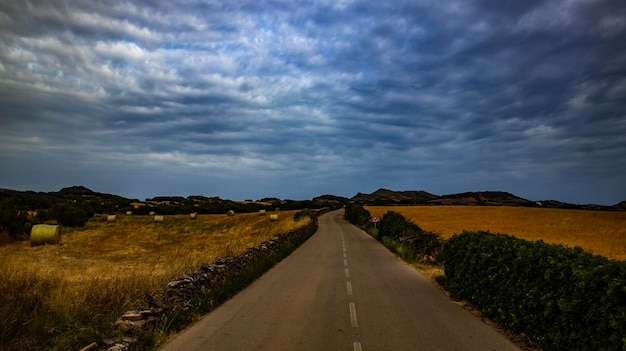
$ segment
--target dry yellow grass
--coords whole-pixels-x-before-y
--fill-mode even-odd
[[[308,222],[308,216],[296,223],[293,219],[294,211],[280,212],[278,221],[270,223],[269,216],[261,216],[257,213],[234,215],[198,215],[197,219],[191,220],[188,215],[165,216],[164,223],[153,223],[152,216],[118,216],[115,222],[88,222],[84,228],[74,229],[62,228],[62,245],[31,247],[27,241],[0,246],[0,290],[4,292],[0,297],[0,349],[15,350],[41,349],[54,346],[80,344],[79,336],[73,335],[65,336],[66,332],[97,335],[99,331],[81,323],[99,322],[111,325],[110,319],[135,306],[145,306],[144,291],[158,296],[171,278],[199,268],[202,263],[212,263],[216,258],[240,253],[294,227],[302,226]]]
[[[532,208],[518,207],[446,206],[369,206],[365,208],[374,216],[380,217],[388,211],[396,211],[426,230],[437,232],[446,238],[466,230],[474,231],[479,230],[508,234],[528,240],[542,240],[549,243],[562,244],[569,247],[580,246],[586,251],[618,260],[626,260],[626,211],[598,211]]]
[[[74,229],[64,228],[61,246],[52,246],[30,247],[29,242],[22,242],[0,246],[0,271],[19,267],[36,275],[52,275],[56,278],[70,282],[83,282],[97,277],[98,279],[121,278],[132,276],[171,277],[199,267],[203,263],[210,263],[217,257],[239,254],[249,247],[255,246],[279,233],[304,224],[293,222],[293,212],[283,212],[278,222],[271,223],[268,218],[253,214],[239,214],[235,216],[217,215],[199,215],[197,219],[191,221],[188,215],[165,216],[165,223],[153,223],[151,217],[143,216],[119,216],[115,222],[88,222],[84,228]]]

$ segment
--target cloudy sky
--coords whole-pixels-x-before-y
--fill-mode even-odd
[[[159,195],[203,195],[234,199],[271,197],[306,200],[326,193],[350,197],[382,187],[397,190],[425,190],[439,195],[469,191],[501,190],[532,200],[554,199],[576,203],[614,204],[626,198],[626,4],[623,0],[449,0],[421,0],[221,1],[161,0],[157,1],[25,0],[0,2],[0,188],[53,192],[70,185],[84,185],[96,191],[143,199]]]

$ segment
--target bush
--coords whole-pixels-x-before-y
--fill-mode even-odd
[[[444,266],[446,279],[445,286],[451,293],[476,305],[488,316],[509,329],[526,336],[546,350],[626,350],[626,339],[623,334],[626,329],[626,262],[612,261],[604,257],[583,252],[580,248],[572,249],[540,242],[532,242],[505,235],[498,235],[485,232],[464,232],[451,238],[444,244]]]
[[[9,198],[0,200],[0,231],[6,232],[11,239],[16,240],[24,239],[27,235],[28,225],[28,217],[25,211],[21,211],[17,202],[13,199]]]
[[[298,221],[299,220],[303,217],[308,216],[310,219],[315,221],[317,218],[317,214],[313,211],[310,209],[304,209],[294,214],[294,221]]]
[[[382,216],[379,225],[379,237],[382,241],[382,237],[389,237],[395,240],[402,237],[413,236],[418,232],[423,231],[419,226],[409,221],[407,221],[403,215],[394,211],[389,211]]]
[[[66,203],[57,203],[51,208],[52,216],[56,219],[58,223],[65,226],[74,227],[79,227],[84,226],[88,219],[88,215],[87,212],[79,208]]]
[[[364,209],[361,205],[353,204],[348,204],[345,208],[344,218],[351,223],[357,225],[357,226],[366,224],[369,220],[371,216],[370,212]]]
[[[414,223],[408,220],[399,213],[392,211],[388,211],[381,219],[379,225],[378,239],[384,242],[388,242],[387,238],[396,241],[411,252],[411,254],[406,253],[402,255],[408,257],[412,255],[417,260],[438,261],[441,254],[443,240],[437,233],[426,231]]]

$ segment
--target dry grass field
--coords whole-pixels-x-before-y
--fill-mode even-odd
[[[270,215],[261,216],[257,213],[234,215],[198,215],[197,219],[191,220],[188,215],[165,216],[164,223],[154,223],[151,216],[119,216],[114,223],[89,221],[83,229],[62,228],[62,245],[55,245],[31,247],[28,242],[19,242],[0,246],[0,321],[0,350],[21,350],[48,349],[65,345],[80,345],[83,339],[98,337],[101,330],[106,330],[121,313],[136,306],[145,306],[145,291],[157,296],[163,290],[170,279],[199,268],[202,263],[212,263],[216,258],[240,253],[278,234],[308,223],[308,217],[296,223],[293,219],[294,211],[281,211],[277,222],[270,222]]]
[[[426,230],[437,232],[445,238],[449,237],[464,230],[476,231],[480,230],[508,234],[528,240],[542,240],[549,243],[562,244],[569,247],[580,246],[586,251],[618,260],[626,260],[626,211],[597,211],[553,209],[519,207],[449,206],[367,206],[366,209],[374,216],[382,217],[387,211],[396,211]]]

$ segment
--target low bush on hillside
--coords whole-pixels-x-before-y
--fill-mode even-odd
[[[583,252],[580,248],[571,249],[558,245],[527,241],[506,235],[498,235],[486,232],[464,232],[448,239],[444,245],[445,287],[458,298],[466,300],[477,306],[488,316],[506,328],[526,336],[531,341],[537,343],[545,350],[626,350],[626,262],[610,260],[604,257]]]

